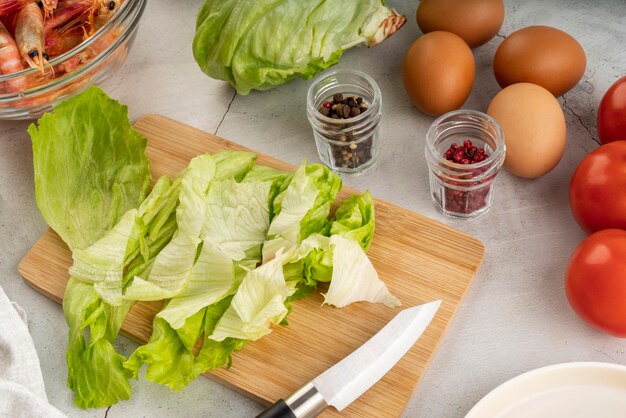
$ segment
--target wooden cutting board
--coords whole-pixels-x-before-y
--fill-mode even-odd
[[[387,375],[341,414],[331,407],[322,416],[371,417],[397,417],[401,414],[434,354],[483,259],[484,248],[481,242],[463,233],[432,220],[381,200],[376,200],[376,230],[373,243],[368,253],[381,278],[406,308],[437,299],[444,300],[437,315],[418,342]],[[388,308],[380,304],[356,303],[343,309],[321,306],[323,298],[319,292],[295,303],[287,326],[276,327],[271,334],[246,346],[242,351],[235,353],[232,368],[209,372],[207,376],[255,400],[267,404],[287,395],[352,352],[385,325],[400,310]],[[222,149],[247,150],[243,147],[210,134],[158,115],[147,115],[136,122],[135,128],[148,138],[147,154],[150,160],[153,179],[165,174],[172,175],[184,168],[192,157],[206,152],[213,153]],[[20,273],[34,289],[61,303],[72,258],[68,248],[53,231],[47,230],[18,266]],[[160,308],[160,303],[137,303],[130,312],[121,331],[142,344],[150,338],[152,318]],[[259,153],[257,163],[284,170],[295,170],[293,166]],[[339,196],[338,202],[356,191],[344,187]],[[172,398],[186,396],[184,391],[178,394],[172,393]]]

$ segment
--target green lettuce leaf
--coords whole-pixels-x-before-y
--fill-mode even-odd
[[[270,182],[264,182],[248,180],[238,183],[233,180],[214,181],[206,197],[205,216],[201,233],[203,245],[197,260],[192,269],[188,287],[178,294],[159,315],[167,321],[175,328],[181,327],[184,319],[198,310],[220,300],[236,289],[241,280],[236,281],[235,268],[239,260],[254,267],[261,257],[261,246],[265,239],[269,224],[269,204]]]
[[[396,31],[406,20],[387,8],[382,0],[368,0],[343,2],[315,0],[265,0],[253,2],[230,0],[206,0],[198,15],[193,46],[194,57],[202,70],[211,77],[230,82],[240,94],[248,94],[252,89],[267,90],[294,78],[309,79],[319,72],[337,63],[344,51],[359,44],[376,45]]]
[[[164,247],[174,232],[175,221],[170,215],[170,220],[157,230],[150,227],[160,218],[159,214],[172,210],[168,203],[176,189],[170,186],[169,178],[163,177],[155,185],[151,193],[137,210],[131,209],[110,232],[85,250],[74,250],[75,263],[71,270],[78,276],[71,278],[66,289],[63,307],[70,330],[67,356],[68,366],[68,386],[77,393],[74,400],[76,405],[85,408],[105,407],[130,397],[130,385],[128,381],[131,375],[122,365],[125,358],[114,351],[113,345],[120,328],[133,301],[118,300],[124,282],[135,275],[146,274],[157,253]],[[116,306],[106,303],[103,299],[112,298]],[[104,259],[98,259],[99,252]],[[131,225],[133,231],[128,235]],[[107,285],[101,290],[100,285]]]
[[[271,182],[269,199],[270,205],[270,221],[275,217],[273,202],[279,193],[281,193],[287,186],[293,177],[293,173],[284,172],[266,166],[256,165],[245,175],[244,181],[250,181]]]
[[[330,239],[330,244],[333,250],[333,270],[330,285],[323,302],[340,308],[355,302],[364,301],[375,303],[383,303],[390,307],[400,306],[400,301],[390,293],[385,284],[379,278],[371,262],[357,241],[345,238],[340,235],[332,235]]]
[[[176,213],[177,230],[168,245],[157,255],[147,281],[137,276],[126,290],[125,297],[130,300],[160,300],[173,297],[185,288],[195,260],[197,248],[201,241],[200,236],[203,227],[206,207],[206,195],[210,185],[216,173],[216,163],[208,153],[193,159],[182,175],[178,197],[179,202]]]
[[[122,286],[126,287],[133,277],[143,274],[161,249],[168,243],[175,231],[176,223],[173,214],[177,203],[180,182],[172,183],[168,176],[162,176],[155,184],[149,195],[138,208],[133,231],[130,235],[124,261],[125,271]]]
[[[53,114],[46,114],[39,121],[37,126],[31,125],[28,130],[32,140],[37,204],[44,218],[76,255],[77,271],[88,283],[73,277],[68,283],[64,297],[63,307],[69,330],[67,358],[68,366],[68,385],[75,393],[75,404],[83,408],[104,407],[130,397],[129,375],[122,366],[124,358],[114,350],[113,343],[131,304],[118,301],[119,282],[128,244],[134,238],[133,210],[144,200],[150,181],[148,161],[145,155],[146,140],[132,128],[128,120],[126,107],[111,99],[97,87],[93,87],[59,105]],[[102,251],[102,260],[97,260],[89,247],[94,244]],[[104,302],[95,287],[94,282],[103,296],[120,303],[113,307]],[[118,229],[106,236],[117,225]],[[101,273],[105,276],[96,278]]]
[[[212,158],[216,165],[216,171],[215,180],[225,180],[232,179],[237,182],[241,182],[253,167],[257,157],[253,153],[242,151],[235,151],[225,150],[212,155]]]
[[[343,201],[335,213],[335,220],[331,223],[330,235],[340,235],[346,238],[357,241],[366,252],[368,250],[374,235],[375,223],[374,203],[370,193],[367,192],[362,195],[355,195]]]
[[[122,295],[124,262],[129,240],[135,226],[137,215],[137,209],[131,209],[125,214],[117,225],[100,239],[85,250],[77,249],[72,254],[74,263],[69,271],[71,276],[82,281],[93,284],[96,292],[103,301],[111,305],[118,306],[122,304],[123,300]]]
[[[307,214],[314,206],[320,191],[315,183],[315,180],[307,175],[307,166],[303,163],[295,173],[285,191],[276,197],[273,202],[274,212],[276,215],[272,222],[268,231],[268,235],[273,236],[279,235],[291,242],[296,243],[300,241],[301,222]]]
[[[125,369],[136,378],[142,365],[147,363],[146,379],[166,386],[175,391],[179,391],[189,384],[194,378],[208,370],[230,365],[232,352],[245,346],[247,340],[228,338],[220,342],[211,340],[206,337],[212,333],[216,324],[230,305],[232,295],[216,303],[202,309],[187,319],[182,327],[175,329],[163,318],[155,317],[153,333],[148,343],[138,348],[124,364]],[[201,340],[202,346],[197,355],[193,353],[202,333],[206,336]]]
[[[301,261],[303,269],[303,274],[305,282],[310,286],[314,285],[318,282],[330,282],[332,278],[333,268],[333,248],[329,246],[325,248],[318,248],[314,249]]]
[[[206,213],[202,233],[203,239],[218,247],[224,254],[228,254],[233,260],[238,261],[245,258],[261,260],[261,246],[265,239],[269,226],[269,206],[270,182],[248,181],[237,183],[231,179],[213,183],[208,195]]]
[[[130,375],[123,367],[124,357],[116,352],[113,344],[131,304],[126,302],[119,306],[113,307],[102,301],[92,285],[71,277],[66,288],[63,306],[64,312],[69,328],[68,348],[66,356],[68,368],[68,387],[75,392],[74,402],[80,408],[98,408],[105,407],[130,398],[131,389],[129,381]],[[89,330],[89,337],[85,339],[85,330]]]
[[[318,164],[308,164],[306,168],[307,177],[315,184],[319,191],[313,207],[301,221],[301,228],[300,235],[303,240],[313,233],[319,233],[327,235],[330,223],[328,219],[331,207],[336,197],[342,186],[342,179],[325,166]]]
[[[163,319],[156,317],[153,323],[153,332],[149,342],[136,350],[124,364],[125,369],[132,374],[134,378],[138,378],[138,372],[143,364],[148,364],[146,372],[146,379],[166,386],[175,391],[179,391],[189,384],[196,376],[193,372],[195,359],[192,350],[195,343],[202,333],[205,311],[202,310],[188,318],[179,333],[175,330]]]
[[[154,319],[154,333],[149,343],[132,355],[125,366],[136,375],[143,362],[148,364],[146,379],[162,384],[178,391],[195,377],[209,368],[221,366],[227,362],[233,350],[243,346],[244,342],[231,339],[222,342],[205,341],[196,363],[193,348],[202,332],[193,318],[202,317],[207,311],[212,317],[216,315],[215,306],[222,306],[222,301],[234,293],[248,270],[255,268],[261,256],[261,247],[269,226],[269,199],[272,181],[259,181],[255,176],[245,176],[243,182],[239,183],[232,179],[211,182],[201,214],[202,225],[201,232],[202,246],[191,272],[188,286],[170,300],[166,307]],[[235,170],[229,170],[235,177],[242,178]],[[176,367],[176,372],[172,378],[170,371],[171,367]],[[209,336],[218,317],[212,323]],[[220,310],[220,317],[228,306]]]
[[[271,332],[270,324],[277,324],[281,322],[288,312],[285,303],[286,298],[294,293],[286,284],[283,272],[283,264],[279,253],[276,258],[249,272],[244,278],[232,300],[231,304],[217,324],[209,338],[218,342],[230,338],[256,340]]]
[[[235,266],[231,257],[223,254],[210,243],[204,242],[199,257],[192,270],[188,287],[175,297],[171,299],[167,306],[156,315],[168,322],[175,330],[184,326],[186,319],[201,309],[222,299],[229,294],[235,285]]]
[[[373,238],[375,224],[374,211],[374,205],[370,192],[360,195],[355,195],[343,201],[335,212],[335,220],[331,222],[330,235],[338,235],[356,241],[366,252]],[[298,259],[297,263],[286,266],[289,270],[299,269],[307,286],[315,286],[317,282],[331,282],[333,270],[333,249],[330,245],[329,241],[321,242],[319,237],[315,234],[306,239],[304,243],[311,238],[310,243],[299,250],[301,255]]]
[[[216,341],[209,338],[221,318],[226,310],[231,304],[233,296],[229,296],[221,301],[206,308],[204,327],[204,337],[202,341],[202,347],[196,358],[194,369],[195,376],[210,370],[225,366],[231,367],[232,359],[232,353],[236,350],[242,349],[249,341],[245,339],[230,338],[226,338],[222,341]]]
[[[294,289],[294,295],[288,299],[288,302],[298,299],[307,295],[314,291],[319,281],[329,281],[332,274],[332,251],[330,247],[330,238],[319,234],[313,234],[307,238],[296,248],[286,253],[283,259],[284,264],[283,271],[288,288]]]
[[[39,120],[37,128],[33,123],[28,129],[33,145],[34,172],[37,204],[45,220],[61,237],[71,249],[85,249],[115,226],[119,220],[128,210],[138,207],[145,196],[150,182],[148,161],[145,155],[146,139],[132,128],[128,120],[127,107],[110,98],[96,86],[56,106],[54,114],[46,114]]]
[[[267,262],[273,258],[279,249],[283,249],[285,254],[299,245],[301,241],[314,233],[326,233],[330,226],[328,219],[330,208],[342,184],[340,177],[330,171],[327,167],[317,164],[303,164],[298,169],[284,189],[273,201],[273,210],[276,215],[272,220],[268,233],[268,238],[263,247],[263,261]]]

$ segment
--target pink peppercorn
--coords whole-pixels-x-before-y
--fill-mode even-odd
[[[461,146],[455,143],[451,144],[448,150],[444,153],[443,157],[447,160],[460,164],[474,164],[483,161],[488,158],[488,155],[484,149],[475,147],[471,140],[465,140]]]
[[[452,188],[446,188],[444,204],[445,209],[450,212],[464,214],[469,214],[481,209],[487,205],[490,186],[485,187],[470,191],[463,191]],[[489,156],[484,149],[474,146],[471,140],[465,140],[461,146],[455,143],[450,145],[449,149],[443,154],[444,158],[455,163],[464,165],[473,164],[483,161]]]

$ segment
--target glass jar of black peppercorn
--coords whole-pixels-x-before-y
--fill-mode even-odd
[[[307,100],[307,115],[313,129],[316,144],[321,161],[335,172],[357,174],[373,167],[377,156],[377,144],[382,107],[381,93],[375,81],[365,73],[355,70],[334,70],[323,73],[314,80],[308,91]]]
[[[473,218],[487,211],[493,201],[494,189],[494,181],[504,161],[506,149],[503,133],[496,121],[489,116],[481,112],[463,109],[446,113],[433,122],[426,136],[425,154],[430,170],[430,188],[433,201],[437,209],[446,215],[458,218]]]

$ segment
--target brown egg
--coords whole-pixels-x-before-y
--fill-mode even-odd
[[[496,35],[504,20],[504,5],[503,0],[421,0],[418,6],[416,14],[417,24],[424,34],[437,30],[452,32],[464,39],[472,49],[487,42]]]
[[[518,83],[507,87],[499,92],[493,99],[488,108],[487,113],[495,119],[502,129],[505,138],[506,154],[504,165],[511,173],[524,178],[536,178],[549,172],[557,165],[563,155],[566,143],[566,127],[564,115],[560,105],[556,99],[548,90],[534,84],[526,83]]]
[[[424,113],[434,116],[438,116],[449,111],[457,109],[462,106],[470,94],[474,79],[475,71],[475,65],[472,53],[467,44],[458,36],[448,32],[436,31],[422,36],[414,42],[406,54],[403,64],[403,78],[406,91],[415,106]]]
[[[560,96],[576,85],[581,79],[584,73],[586,65],[586,57],[582,46],[570,35],[558,29],[545,26],[532,26],[518,30],[507,37],[498,48],[495,55],[493,69],[497,81],[502,88],[515,83],[526,82],[537,84],[547,89],[555,96]]]

